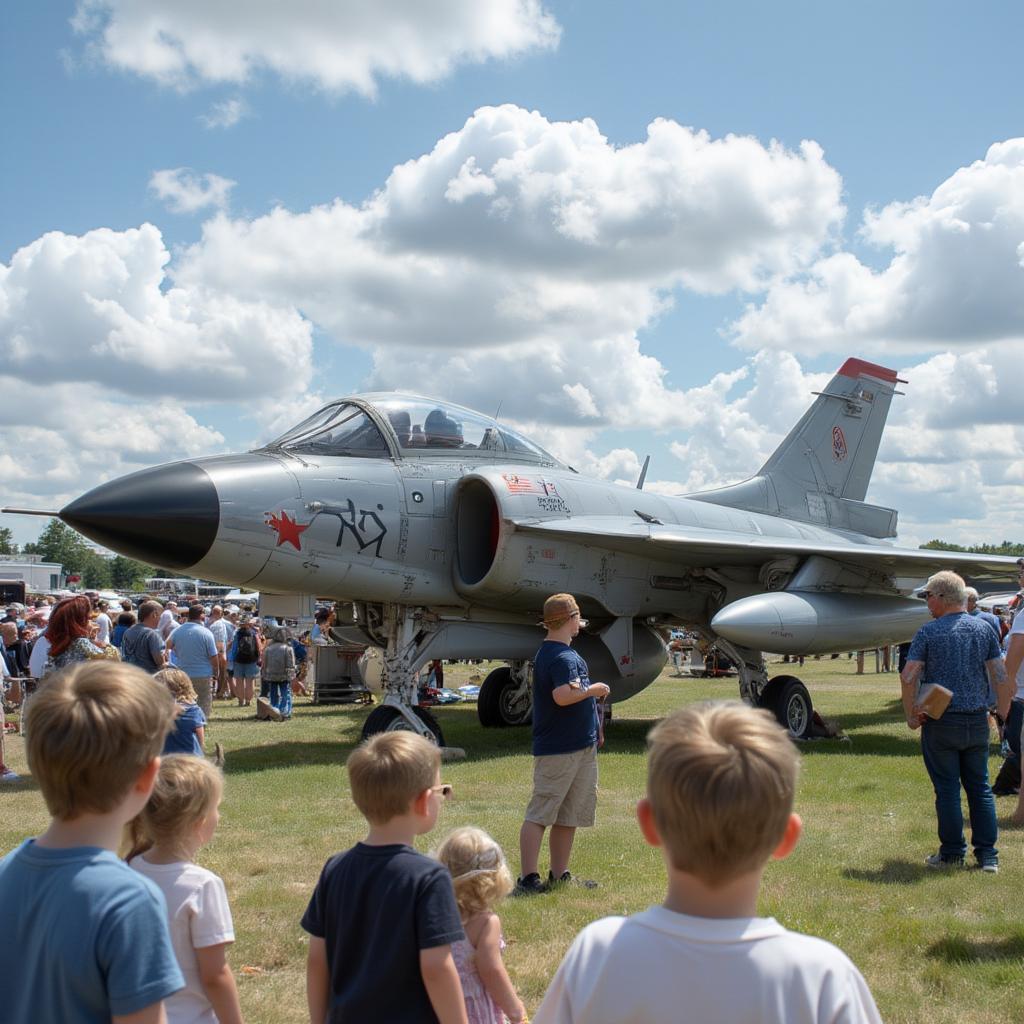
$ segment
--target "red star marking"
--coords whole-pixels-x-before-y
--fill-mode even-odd
[[[308,528],[310,524],[300,524],[295,520],[291,519],[283,509],[280,516],[271,515],[266,524],[278,533],[277,547],[286,542],[291,543],[296,550],[301,550],[300,534]]]

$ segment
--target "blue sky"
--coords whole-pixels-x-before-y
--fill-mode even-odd
[[[1024,153],[1019,56],[1024,20],[1019,5],[755,3],[477,2],[265,5],[223,0],[85,0],[6,6],[1,14],[5,144],[0,155],[0,342],[8,401],[0,415],[7,502],[53,508],[105,478],[158,462],[246,446],[288,426],[321,400],[374,386],[430,392],[507,417],[586,472],[632,480],[646,452],[654,456],[648,485],[670,492],[716,485],[754,472],[829,373],[850,353],[898,368],[909,385],[893,411],[869,499],[899,508],[903,541],[1023,539],[1024,436],[1012,369],[1024,354]],[[35,537],[39,521],[11,519],[19,540]]]

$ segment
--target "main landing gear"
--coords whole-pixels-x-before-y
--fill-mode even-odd
[[[384,648],[383,663],[383,700],[369,715],[363,725],[362,739],[381,732],[404,730],[416,732],[441,747],[445,746],[442,730],[434,715],[425,708],[417,706],[418,696],[417,674],[421,666],[428,660],[427,647],[435,632],[424,622],[421,610],[398,605],[386,605],[383,609],[383,620],[378,626]]]
[[[531,724],[532,716],[531,663],[524,661],[513,661],[506,665],[492,670],[481,685],[478,701],[478,715],[481,725],[488,727],[506,727]]]
[[[362,734],[363,740],[377,733],[401,730],[418,732],[430,739],[439,746],[444,746],[444,737],[440,726],[436,718],[428,709],[417,706],[410,709],[418,720],[418,724],[412,723],[400,707],[382,704],[372,711],[364,723]]]
[[[729,657],[738,669],[741,697],[748,703],[769,710],[794,739],[804,739],[810,734],[813,718],[813,707],[810,695],[805,685],[796,676],[782,675],[768,679],[762,652],[732,644],[720,637],[714,637],[715,646]]]

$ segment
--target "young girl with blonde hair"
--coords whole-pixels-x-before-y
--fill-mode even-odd
[[[179,668],[167,667],[154,674],[154,681],[163,684],[169,691],[176,702],[177,712],[174,729],[168,734],[163,750],[163,755],[178,754],[190,754],[203,757],[205,748],[205,731],[206,719],[197,702],[198,698],[190,677]]]
[[[223,882],[218,876],[194,863],[199,849],[210,841],[218,823],[223,784],[220,771],[203,758],[185,755],[169,755],[162,759],[153,793],[140,815],[131,824],[132,850],[127,859],[131,867],[155,883],[165,897],[173,947],[187,986],[165,1000],[167,1024],[241,1024],[242,1016],[234,977],[226,958],[227,946],[234,941],[233,923]]]
[[[513,881],[500,846],[483,830],[473,827],[455,829],[442,841],[434,856],[451,872],[457,902],[466,937],[451,944],[452,951],[462,985],[469,1024],[503,1024],[506,1018],[514,1024],[526,1024],[527,1015],[501,959],[504,942],[499,919],[493,908],[513,890]]]

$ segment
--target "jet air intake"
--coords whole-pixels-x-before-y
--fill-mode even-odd
[[[458,502],[456,529],[456,571],[458,582],[465,586],[474,586],[485,578],[493,565],[498,547],[500,527],[498,503],[491,488],[482,479],[468,479],[461,487]]]
[[[766,652],[795,655],[843,652],[907,641],[930,617],[924,602],[908,598],[853,594],[779,591],[749,597],[727,604],[712,619],[710,625],[714,632],[735,644]]]

